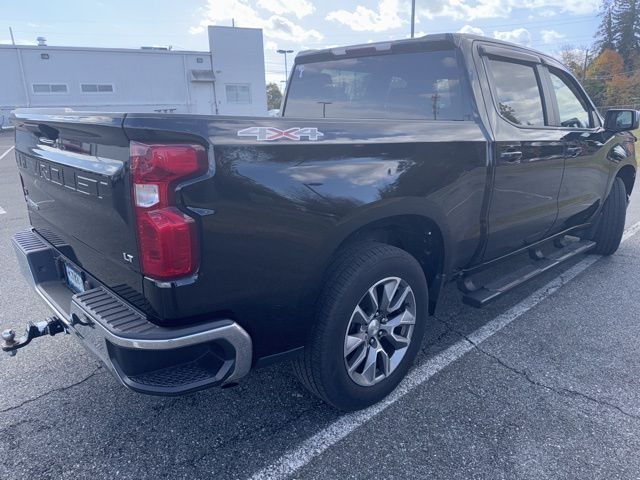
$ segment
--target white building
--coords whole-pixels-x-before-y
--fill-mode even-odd
[[[262,30],[230,27],[209,27],[210,52],[179,51],[153,48],[127,49],[0,45],[0,125],[8,126],[9,111],[21,107],[68,107],[78,110],[185,113],[266,116],[267,110]]]

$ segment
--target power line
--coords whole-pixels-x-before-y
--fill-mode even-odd
[[[591,80],[606,80],[622,76],[628,76],[640,71],[640,69],[636,69],[625,72],[617,73],[618,74],[600,75],[596,75],[588,77],[584,79]]]

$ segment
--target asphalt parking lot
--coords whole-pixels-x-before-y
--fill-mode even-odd
[[[0,356],[0,479],[116,478],[219,478],[532,478],[640,478],[640,314],[637,283],[640,274],[640,201],[632,197],[627,220],[628,232],[618,254],[610,257],[583,256],[542,276],[480,311],[460,304],[455,286],[450,284],[432,321],[416,366],[405,383],[386,401],[363,412],[343,416],[307,393],[284,364],[254,372],[235,389],[206,391],[180,398],[147,397],[125,390],[71,336],[39,339],[15,357]],[[50,314],[21,277],[10,243],[11,234],[29,225],[13,158],[11,134],[0,134],[0,329],[23,325],[26,320],[41,319]]]

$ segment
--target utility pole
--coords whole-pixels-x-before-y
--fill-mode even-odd
[[[415,0],[412,0],[412,4],[411,21],[411,38],[414,38],[415,36]]]
[[[583,67],[582,76],[582,82],[584,82],[586,77],[586,71],[588,63],[589,51],[589,47],[585,48],[585,54]]]
[[[17,58],[20,72],[21,80],[25,96],[26,107],[31,107],[31,100],[29,90],[27,83],[21,49],[17,48],[15,41],[13,31],[11,26],[9,28],[12,44],[16,49]]]
[[[286,50],[281,49],[277,50],[277,53],[282,54],[284,54],[285,75],[285,87],[288,80],[288,69],[287,58],[287,54],[293,53],[293,50]]]

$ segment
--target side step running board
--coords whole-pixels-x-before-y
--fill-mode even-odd
[[[466,289],[463,298],[463,302],[468,305],[477,308],[481,308],[510,290],[543,273],[563,262],[577,255],[587,252],[595,246],[594,242],[584,240],[582,241],[572,242],[548,255],[541,258],[530,264],[503,277],[490,282],[483,286],[476,289],[470,290]],[[468,282],[462,281],[468,285],[472,285],[472,282]]]

